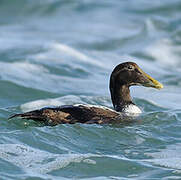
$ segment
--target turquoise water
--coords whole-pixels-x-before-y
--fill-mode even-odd
[[[181,179],[181,74],[181,0],[154,0],[150,1],[142,0],[112,1],[94,0],[0,0],[0,7],[0,133],[0,179],[87,179],[95,179],[99,180],[106,179],[150,179]],[[83,124],[67,125],[60,125],[53,127],[47,127],[35,122],[17,119],[7,120],[8,116],[14,113],[27,111],[46,106],[69,104],[86,103],[112,107],[108,86],[109,76],[114,66],[125,61],[134,61],[145,71],[164,84],[164,89],[159,91],[151,88],[137,87],[130,88],[135,102],[144,112],[136,123],[125,125],[121,124],[113,125],[87,125]]]

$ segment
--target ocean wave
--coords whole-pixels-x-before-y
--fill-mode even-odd
[[[150,55],[155,59],[161,63],[162,64],[167,65],[167,67],[173,66],[175,68],[179,67],[180,69],[180,56],[181,46],[177,45],[174,44],[170,39],[164,38],[165,39],[161,39],[154,42],[149,46],[146,49],[146,53]]]
[[[32,111],[30,110],[41,109],[39,108],[50,106],[48,107],[54,106],[52,107],[64,105],[81,104],[88,104],[103,105],[109,107],[110,107],[111,103],[110,98],[101,96],[90,96],[78,95],[80,96],[72,95],[68,95],[64,96],[57,98],[38,100],[26,103],[21,105],[20,107],[23,112]]]
[[[79,51],[74,48],[64,44],[58,43],[49,43],[51,44],[46,44],[48,45],[44,47],[48,50],[46,52],[40,53],[29,57],[34,61],[44,63],[52,64],[59,65],[67,62],[67,59],[69,59],[69,63],[73,66],[81,67],[82,68],[83,63],[84,65],[83,67],[87,69],[85,65],[90,65],[94,66],[98,68],[102,68],[106,69],[110,67],[105,66],[105,64],[101,62],[100,61],[100,60],[90,57],[87,55]]]
[[[146,156],[151,157],[151,159],[145,160],[144,161],[153,163],[155,165],[162,166],[160,167],[170,168],[174,169],[181,170],[181,144],[179,143],[177,143],[173,145],[168,145],[163,149],[158,149],[158,152],[149,153],[145,153]]]
[[[42,174],[46,174],[56,170],[59,170],[68,166],[72,163],[83,163],[87,164],[96,165],[96,161],[92,159],[98,158],[102,158],[107,157],[107,158],[123,160],[128,160],[128,159],[122,156],[106,155],[93,154],[89,153],[85,154],[77,154],[73,153],[65,154],[57,154],[51,153],[33,148],[22,144],[1,144],[0,147],[0,158],[13,164],[21,168],[26,172],[33,172]]]
[[[57,75],[50,73],[48,69],[40,65],[21,61],[23,62],[16,62],[12,63],[0,62],[0,76],[1,80],[6,80],[23,86],[46,91],[58,93],[61,92],[61,93],[68,92],[76,91],[80,93],[83,89],[86,89],[88,94],[89,89],[87,89],[88,85],[89,84],[85,85],[86,79],[77,78],[72,76],[72,77]],[[94,79],[90,79],[89,82],[90,83],[96,82]],[[97,82],[98,87],[102,84]],[[101,78],[98,75],[97,79]],[[92,87],[93,89],[96,87]]]
[[[29,172],[34,172],[42,174],[46,174],[52,171],[53,171],[67,167],[70,163],[79,163],[81,162],[91,164],[95,164],[96,162],[92,160],[88,159],[94,157],[101,157],[100,155],[90,154],[55,154],[36,149],[32,148],[31,147],[19,144],[1,144],[0,147],[0,158],[13,164],[23,169],[24,171]]]
[[[68,96],[64,96],[59,98],[50,99],[38,100],[26,103],[21,105],[21,109],[24,113],[25,112],[33,110],[38,109],[45,107],[58,106],[71,104],[80,103],[84,103],[80,98],[80,97],[73,95],[66,95]]]

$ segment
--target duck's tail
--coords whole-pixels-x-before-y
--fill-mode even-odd
[[[8,119],[10,119],[14,118],[19,117],[23,119],[27,119],[38,120],[44,120],[42,118],[42,114],[40,110],[34,110],[36,111],[32,111],[24,113],[20,113],[11,115]]]

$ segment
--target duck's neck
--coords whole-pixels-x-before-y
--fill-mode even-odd
[[[134,105],[134,103],[133,103],[130,95],[130,91],[128,86],[126,85],[121,85],[121,86],[117,84],[114,84],[114,87],[111,87],[110,85],[111,96],[113,105],[115,110],[121,112],[123,112],[125,108],[126,107],[130,105]]]

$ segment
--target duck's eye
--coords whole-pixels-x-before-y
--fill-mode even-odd
[[[133,66],[129,66],[127,67],[129,70],[133,70]]]

